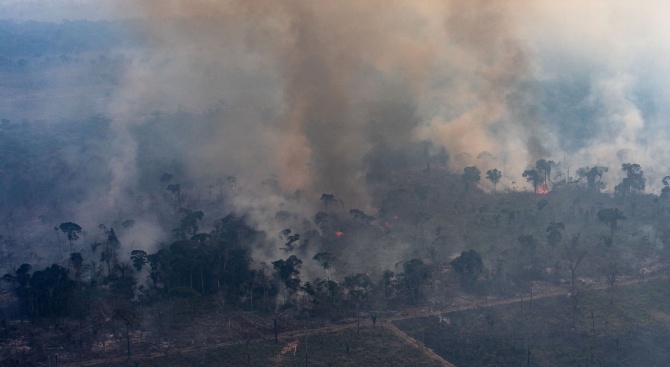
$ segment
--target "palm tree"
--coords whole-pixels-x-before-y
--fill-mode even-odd
[[[605,208],[607,209],[602,209],[597,213],[599,220],[609,225],[610,227],[610,234],[609,245],[613,244],[613,233],[616,227],[619,220],[625,220],[627,219],[624,214],[620,209],[616,208]]]

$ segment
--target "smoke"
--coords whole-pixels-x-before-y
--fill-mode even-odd
[[[252,1],[233,1],[159,2],[145,1],[131,4],[124,12],[146,15],[151,23],[150,33],[155,48],[149,59],[129,72],[128,81],[119,93],[119,100],[132,101],[137,110],[129,109],[126,115],[135,116],[142,111],[167,110],[176,105],[192,111],[201,111],[222,101],[225,106],[209,128],[210,134],[190,150],[192,161],[205,164],[190,164],[191,175],[204,171],[239,175],[250,181],[259,181],[275,175],[282,194],[291,195],[298,189],[307,197],[318,198],[324,191],[364,209],[371,205],[365,178],[366,157],[380,144],[411,141],[414,127],[420,120],[406,113],[411,119],[400,121],[382,111],[381,105],[401,105],[413,112],[418,104],[417,95],[426,89],[434,59],[432,45],[422,38],[432,33],[421,20],[430,9],[412,9],[399,2],[331,3]]]
[[[552,159],[574,174],[578,167],[600,165],[611,167],[605,177],[610,191],[621,178],[620,164],[629,162],[640,163],[653,190],[668,172],[668,99],[669,71],[665,61],[669,52],[667,16],[670,8],[660,0],[636,5],[621,1],[423,0],[414,2],[394,0],[343,1],[264,0],[116,0],[114,10],[94,17],[133,18],[145,26],[137,28],[137,37],[150,42],[147,48],[122,51],[128,63],[103,112],[112,119],[108,187],[83,206],[109,207],[118,211],[129,205],[128,190],[169,164],[144,161],[143,150],[153,149],[166,162],[177,161],[183,181],[212,183],[228,176],[236,176],[239,189],[231,199],[235,209],[253,211],[256,224],[270,234],[283,229],[273,217],[279,209],[299,214],[297,218],[309,218],[323,205],[318,199],[322,193],[333,194],[348,207],[371,211],[373,183],[384,179],[384,168],[400,166],[407,152],[427,141],[446,150],[450,169],[458,173],[467,165],[478,165],[482,171],[496,167],[504,173],[503,185],[521,178],[521,173],[539,159]],[[8,1],[5,7],[20,15],[28,5]],[[100,1],[66,2],[81,6],[79,15]],[[306,228],[301,219],[284,225]],[[440,151],[425,148],[428,155]]]
[[[533,19],[525,13],[550,16],[522,1],[489,2],[485,1],[423,1],[415,5],[400,1],[322,2],[293,1],[279,3],[262,1],[145,1],[125,3],[119,7],[120,14],[135,14],[147,19],[153,46],[149,61],[137,65],[119,97],[134,101],[140,110],[168,110],[177,105],[191,111],[201,111],[223,101],[224,109],[210,128],[210,134],[190,150],[191,161],[207,164],[190,164],[192,176],[204,170],[239,175],[253,182],[275,177],[284,196],[301,190],[307,198],[318,198],[321,193],[333,193],[353,207],[371,208],[369,172],[399,149],[426,139],[448,150],[454,172],[468,165],[481,164],[475,158],[485,151],[493,154],[508,178],[515,177],[536,160],[563,153],[560,139],[561,123],[553,124],[544,115],[542,66],[536,55],[539,50],[526,33],[544,20]],[[395,117],[384,110],[399,111]]]

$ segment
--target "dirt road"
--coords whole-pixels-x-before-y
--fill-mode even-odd
[[[393,323],[395,321],[475,309],[484,308],[529,301],[530,293],[521,297],[498,299],[491,299],[487,297],[473,298],[467,300],[467,304],[455,305],[437,310],[428,307],[407,309],[402,314],[386,318],[378,317],[379,322],[408,344],[422,351],[425,355],[446,367],[455,367],[435,353],[432,349],[428,348],[396,327]],[[297,330],[285,332],[279,336],[280,342],[288,342],[299,336],[341,331],[357,327],[357,323],[353,322],[348,324],[330,326],[302,331]],[[555,287],[551,288],[540,287],[533,291],[533,300],[569,295],[569,291],[563,288]],[[169,353],[181,352],[200,351],[245,344],[247,341],[232,341],[205,346],[192,347],[169,350]],[[58,365],[63,366],[94,366],[109,363],[126,361],[128,357],[113,357],[108,359]],[[625,279],[617,283],[617,287],[639,283],[661,278],[665,276],[658,275],[653,277]],[[140,354],[133,356],[140,359],[163,357],[166,353],[160,352]],[[584,291],[594,291],[608,288],[608,284],[593,283]],[[275,336],[270,336],[250,341],[256,343],[263,341],[273,340]],[[372,326],[371,322],[366,318],[361,318],[360,326]]]

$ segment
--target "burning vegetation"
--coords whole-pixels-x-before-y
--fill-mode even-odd
[[[668,50],[665,34],[650,34],[666,28],[664,12],[647,9],[640,20],[625,17],[641,8],[601,1],[602,17],[590,13],[593,7],[570,2],[551,5],[512,1],[430,0],[418,3],[385,1],[141,0],[113,2],[126,20],[36,22],[0,21],[0,183],[1,351],[3,365],[58,365],[117,358],[140,365],[139,352],[162,352],[164,360],[196,347],[235,345],[247,355],[239,365],[252,365],[253,341],[273,336],[277,345],[259,365],[283,363],[301,353],[312,353],[307,328],[356,328],[331,356],[313,364],[373,364],[362,351],[366,341],[389,342],[387,333],[403,317],[472,307],[473,318],[430,316],[431,322],[457,335],[441,353],[461,358],[470,349],[475,359],[489,351],[510,357],[508,365],[552,365],[531,359],[557,340],[576,343],[572,361],[585,365],[632,363],[631,350],[647,341],[670,340],[662,309],[653,309],[657,325],[631,326],[630,322],[609,323],[601,309],[630,309],[622,282],[670,274],[670,187],[664,107],[666,66],[652,50]],[[560,302],[560,319],[548,318],[566,337],[554,339],[541,325],[547,320],[533,301],[542,294],[567,294]],[[424,327],[421,344],[396,330],[407,343],[424,346],[442,331]],[[515,315],[494,312],[491,303],[515,301]],[[589,295],[602,287],[608,292],[604,304]],[[0,5],[2,11],[29,5]],[[475,336],[486,340],[471,349]],[[389,327],[379,331],[377,316]],[[567,18],[571,32],[561,31]]]

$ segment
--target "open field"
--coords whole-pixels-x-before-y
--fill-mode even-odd
[[[439,366],[442,364],[423,355],[422,351],[407,344],[385,327],[379,325],[375,328],[363,326],[358,336],[355,328],[307,336],[307,357],[309,366]],[[96,364],[99,366],[109,367],[124,366],[140,366],[144,367],[163,366],[299,366],[305,366],[305,337],[300,335],[290,338],[280,338],[279,343],[269,340],[256,341],[245,344],[237,344],[225,347],[207,348],[185,352],[168,352],[161,357],[134,359],[120,362]]]
[[[658,279],[647,282],[615,288],[611,305],[605,289],[585,293],[578,299],[577,312],[573,313],[572,298],[563,296],[525,301],[512,304],[443,314],[441,318],[434,316],[394,321],[396,325],[405,332],[457,366],[609,366],[660,366],[665,364],[670,356],[670,304],[666,303],[670,292],[667,280]]]

